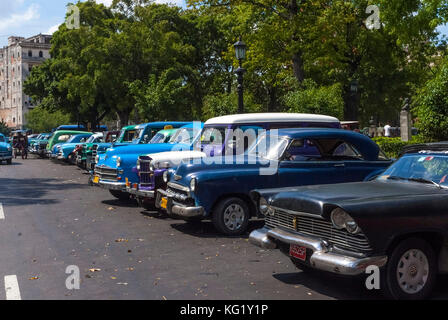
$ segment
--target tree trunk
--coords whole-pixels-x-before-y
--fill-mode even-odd
[[[292,60],[293,64],[293,69],[294,75],[300,84],[302,84],[305,78],[304,69],[304,64],[303,60],[302,55],[301,53],[295,53],[293,56]]]
[[[303,83],[305,77],[304,70],[304,63],[302,55],[302,52],[298,51],[293,54],[292,59],[293,67],[293,71],[294,75],[299,83],[299,85]],[[299,11],[299,7],[296,0],[290,0],[288,7],[288,13],[290,21],[291,22],[298,18],[297,16]],[[295,33],[292,37],[292,41],[295,42],[299,41],[300,36]]]
[[[269,101],[268,104],[268,112],[272,112],[276,111],[277,107],[277,89],[274,87],[270,87],[272,88],[268,88]]]

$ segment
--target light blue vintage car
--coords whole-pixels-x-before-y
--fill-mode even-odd
[[[109,190],[112,195],[119,199],[128,199],[130,194],[126,192],[126,182],[137,183],[138,179],[137,171],[135,167],[137,162],[138,157],[142,154],[155,153],[173,150],[177,145],[165,140],[167,139],[161,139],[167,143],[156,143],[160,140],[156,133],[163,131],[192,125],[192,123],[171,122],[159,123],[142,125],[136,129],[140,131],[134,140],[135,143],[125,145],[121,143],[115,144],[102,155],[97,155],[97,162],[91,178],[91,182],[94,186],[98,186]],[[190,146],[188,143],[183,150],[187,150]],[[161,126],[165,130],[160,130]],[[175,134],[174,130],[171,134]],[[159,130],[155,131],[158,127]]]
[[[12,162],[12,146],[6,141],[8,141],[6,137],[2,134],[0,132],[0,164],[2,161],[6,161],[6,163],[10,165]]]

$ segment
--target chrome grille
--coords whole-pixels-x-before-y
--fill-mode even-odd
[[[92,150],[92,158],[95,159],[97,155],[97,153],[98,145],[93,145]]]
[[[99,167],[95,167],[95,174],[99,176],[101,178],[99,179],[109,180],[113,180],[117,181],[118,173],[117,169],[107,167],[103,167],[101,166]]]
[[[140,168],[139,173],[140,179],[140,183],[145,186],[152,185],[151,176],[153,173],[150,168],[151,160],[150,158],[144,156],[140,156],[142,157],[139,157]]]
[[[298,214],[293,214],[279,210],[275,210],[274,216],[266,216],[266,226],[273,228],[280,227],[285,229],[315,236],[327,241],[332,244],[343,249],[348,249],[365,252],[367,251],[371,251],[372,249],[365,235],[361,233],[355,235],[351,234],[344,230],[339,230],[335,228],[331,222],[315,217],[311,217]]]

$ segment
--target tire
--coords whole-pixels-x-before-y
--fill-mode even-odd
[[[393,250],[389,257],[387,265],[383,269],[381,275],[381,288],[386,296],[393,299],[408,300],[418,300],[427,298],[431,293],[436,282],[438,267],[437,257],[433,249],[429,243],[424,240],[416,238],[409,238],[399,243]],[[405,272],[399,273],[399,266],[403,266]],[[405,267],[408,262],[409,266]],[[417,282],[420,279],[420,283]],[[408,286],[405,285],[407,282]]]
[[[113,190],[109,190],[110,194],[116,198],[122,201],[128,201],[130,198],[129,194],[125,192],[121,191]]]
[[[7,165],[11,165],[12,163],[12,159],[10,159],[6,161]]]
[[[239,198],[235,198],[231,197],[220,201],[213,211],[212,218],[213,224],[217,230],[224,234],[234,236],[244,234],[246,231],[249,223],[250,215],[250,211],[248,206],[245,201]]]

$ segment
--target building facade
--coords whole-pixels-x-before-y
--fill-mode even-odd
[[[8,45],[0,49],[0,120],[5,121],[10,128],[23,129],[26,125],[25,114],[31,109],[35,107],[30,97],[24,94],[23,89],[23,85],[33,67],[40,65],[45,60],[50,58],[51,36],[41,34],[28,38],[14,36],[8,37]]]

